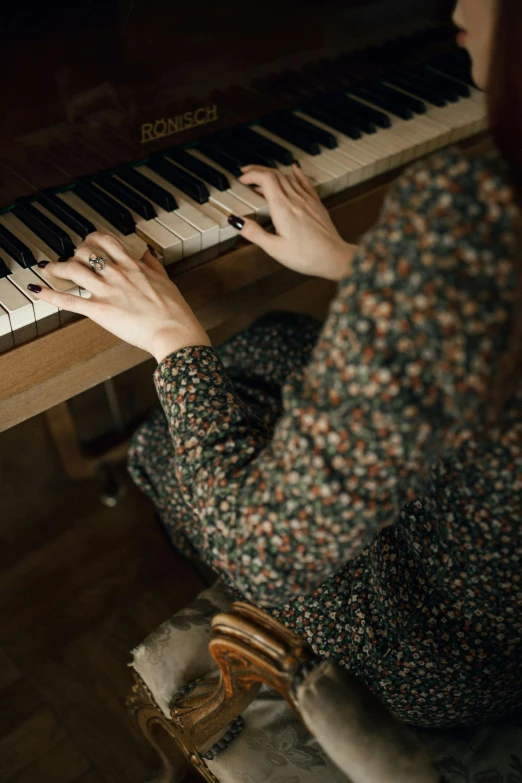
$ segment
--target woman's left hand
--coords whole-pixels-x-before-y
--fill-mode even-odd
[[[70,260],[66,262],[50,262],[46,269],[57,277],[70,280],[92,294],[90,299],[62,293],[43,287],[38,297],[56,306],[88,317],[123,340],[150,353],[160,362],[171,353],[181,348],[193,345],[211,345],[210,339],[176,286],[169,278],[161,263],[148,250],[141,261],[130,256],[118,239],[108,234],[94,233],[89,235]],[[94,272],[88,263],[90,255],[101,256],[107,259],[103,271]]]

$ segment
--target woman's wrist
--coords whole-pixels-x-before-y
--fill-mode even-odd
[[[176,351],[189,347],[194,346],[206,345],[211,347],[212,344],[207,334],[202,327],[182,332],[179,328],[168,329],[162,330],[153,338],[150,352],[159,364],[168,356]]]
[[[351,265],[354,256],[358,248],[357,245],[347,243],[343,241],[337,253],[332,257],[331,262],[327,267],[322,269],[321,277],[335,281],[339,281],[350,273]]]

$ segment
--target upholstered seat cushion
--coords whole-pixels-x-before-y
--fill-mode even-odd
[[[369,780],[387,781],[382,769],[396,769],[398,774],[392,780],[416,781],[415,766],[420,760],[417,751],[408,741],[408,736],[390,726],[383,726],[379,716],[380,710],[362,708],[361,702],[365,699],[373,701],[373,697],[341,668],[328,662],[322,662],[297,689],[298,703],[304,720],[330,757],[336,761],[342,769],[353,774],[362,766]],[[415,735],[422,745],[429,750],[446,783],[522,783],[522,713],[495,724],[478,727],[432,730],[407,727],[407,732]],[[393,763],[383,764],[386,759]],[[379,753],[374,752],[379,745]]]
[[[163,623],[132,651],[133,660],[130,664],[140,676],[152,693],[157,704],[166,716],[170,718],[170,703],[174,695],[185,684],[195,679],[219,671],[208,650],[211,628],[211,620],[214,615],[229,608],[232,600],[223,587],[221,581],[217,581],[212,587],[202,592],[195,601]]]
[[[337,783],[349,783],[349,779],[329,760],[328,751],[341,763],[342,754],[332,752],[332,741],[342,747],[346,740],[343,734],[347,719],[340,699],[333,713],[330,702],[320,709],[321,699],[317,699],[312,711],[307,717],[307,725],[321,737],[322,747],[296,719],[290,709],[278,694],[263,688],[257,698],[242,714],[245,721],[245,728],[217,758],[206,763],[219,781],[234,783]],[[162,624],[134,650],[131,665],[145,683],[164,714],[170,718],[169,706],[174,695],[182,686],[198,677],[218,672],[208,650],[211,618],[217,613],[228,609],[232,601],[219,581],[214,586],[202,592],[193,603]],[[512,719],[498,724],[472,729],[438,730],[414,730],[418,737],[432,752],[448,783],[522,783],[522,720]],[[332,667],[332,677],[342,677],[342,670]]]
[[[330,760],[305,728],[301,725],[285,702],[277,694],[263,687],[258,697],[242,714],[246,724],[243,731],[222,754],[206,764],[219,781],[235,783],[313,783],[349,783],[348,779]],[[165,622],[147,637],[133,652],[132,666],[147,686],[161,710],[170,718],[169,706],[174,695],[185,684],[201,676],[217,672],[217,668],[208,650],[211,618],[219,612],[227,610],[232,600],[224,590],[221,582],[216,582],[214,586],[202,592],[194,602]]]

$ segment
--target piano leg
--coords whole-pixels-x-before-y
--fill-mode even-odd
[[[86,453],[78,437],[74,420],[69,403],[66,401],[46,410],[44,414],[49,431],[57,450],[65,475],[74,480],[85,480],[97,476],[101,483],[100,499],[104,505],[115,506],[124,494],[124,483],[119,479],[116,466],[125,462],[128,445],[128,438],[124,437],[115,445],[97,456],[93,456]]]

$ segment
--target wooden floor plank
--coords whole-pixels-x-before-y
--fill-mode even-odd
[[[82,780],[85,773],[90,770],[90,765],[86,758],[81,754],[76,746],[67,739],[59,742],[39,760],[16,775],[9,779],[9,783],[77,783],[79,776]]]
[[[4,650],[0,647],[0,691],[21,677],[21,674],[10,658]]]
[[[8,479],[0,494],[0,671],[0,783],[144,783],[156,767],[157,758],[136,733],[123,706],[131,684],[130,651],[164,619],[191,600],[203,586],[194,569],[175,553],[157,522],[151,504],[130,485],[121,505],[109,510],[100,503],[94,481],[73,483],[64,476],[41,420],[34,419],[0,436],[0,477]]]
[[[29,681],[23,677],[19,677],[0,690],[0,738],[11,733],[34,714],[46,706],[38,693]]]
[[[54,713],[49,708],[43,707],[18,726],[12,731],[4,735],[0,740],[0,780],[4,783],[11,780],[15,775],[37,762],[58,744],[67,740],[66,733],[62,725],[58,722]]]

